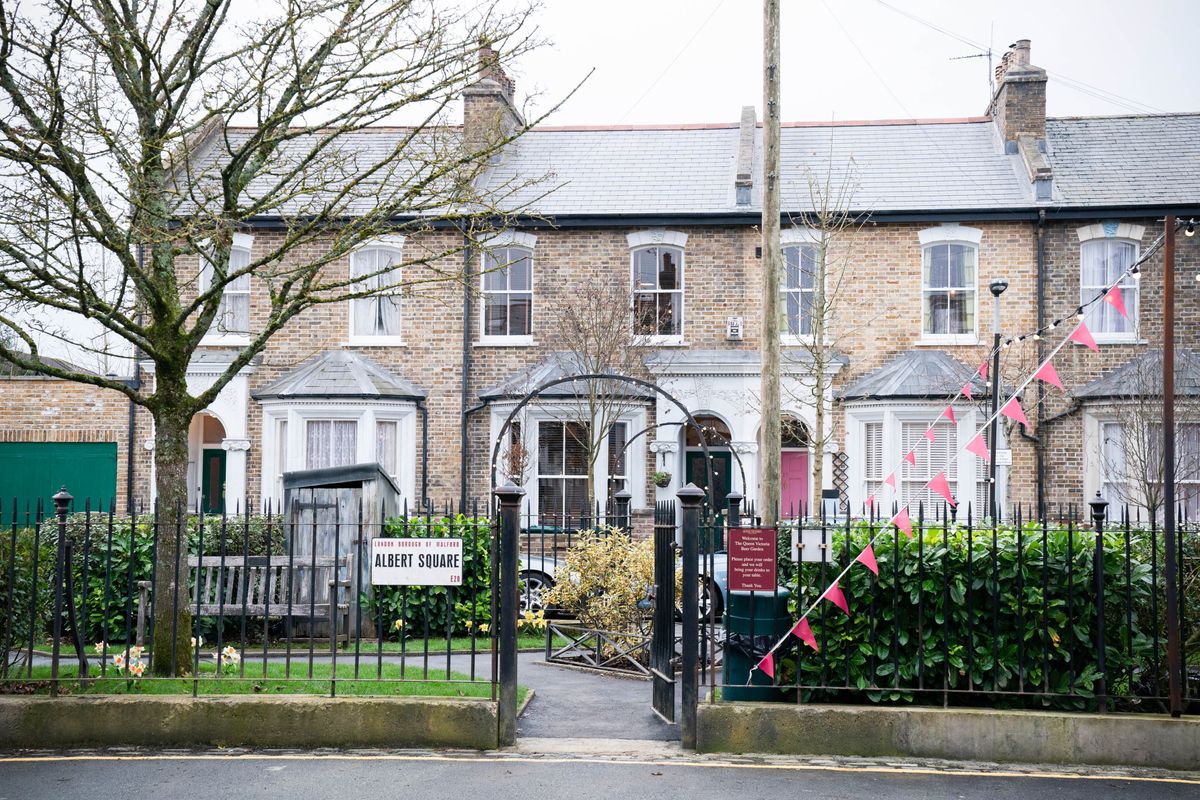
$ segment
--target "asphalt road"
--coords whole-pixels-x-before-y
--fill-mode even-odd
[[[773,798],[777,797],[934,799],[953,798],[1084,800],[1200,797],[1200,783],[1168,778],[1132,779],[1115,776],[1031,776],[1012,773],[967,774],[886,766],[819,766],[802,761],[765,766],[682,756],[660,760],[609,760],[584,757],[504,754],[488,755],[298,753],[280,756],[223,756],[218,754],[37,757],[23,762],[0,757],[0,800],[39,798],[94,800],[99,797],[150,797],[159,800],[211,797],[251,800],[346,797],[385,798],[569,798],[576,800],[623,798]]]

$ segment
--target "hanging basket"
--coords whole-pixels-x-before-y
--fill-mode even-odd
[[[663,471],[656,471],[653,475],[653,483],[659,488],[666,488],[670,485],[672,478],[671,473]]]

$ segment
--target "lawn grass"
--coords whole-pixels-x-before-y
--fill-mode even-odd
[[[265,679],[261,662],[245,663],[245,679],[240,679],[238,667],[227,667],[228,674],[217,676],[215,663],[201,661],[198,683],[191,678],[144,678],[130,682],[126,677],[113,675],[111,668],[107,677],[100,678],[98,666],[93,667],[88,685],[83,686],[77,681],[78,667],[74,664],[60,665],[60,692],[64,694],[151,695],[191,695],[194,687],[197,694],[206,696],[244,694],[281,695],[285,694],[330,695],[333,684],[333,665],[327,661],[312,662],[311,679],[307,661],[292,664],[289,679],[284,663],[268,662]],[[468,675],[452,671],[447,681],[445,665],[430,664],[427,676],[421,665],[408,665],[402,670],[400,664],[360,662],[359,679],[354,680],[354,662],[338,661],[336,673],[336,692],[338,696],[413,696],[491,698],[491,684],[486,681],[471,682]],[[27,681],[21,676],[26,685],[36,684],[34,694],[49,694],[50,666],[37,666]],[[526,687],[518,687],[518,701],[522,700],[527,692]]]

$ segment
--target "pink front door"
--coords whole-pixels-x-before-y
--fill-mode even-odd
[[[809,453],[805,451],[783,451],[781,455],[781,494],[782,514],[784,518],[800,516],[809,512],[810,499],[809,492]]]

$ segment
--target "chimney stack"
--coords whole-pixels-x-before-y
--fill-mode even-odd
[[[1016,143],[1023,134],[1035,140],[1045,140],[1046,94],[1047,76],[1045,70],[1032,65],[1030,61],[1031,41],[1022,38],[1012,45],[1009,51],[1005,53],[995,71],[997,88],[987,112],[993,119],[1009,152],[1016,152]]]
[[[464,89],[463,138],[467,152],[474,152],[483,149],[508,136],[525,124],[523,119],[513,102],[515,83],[504,71],[497,52],[487,40],[481,40],[478,52],[478,76],[475,82]]]

